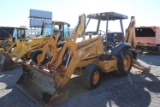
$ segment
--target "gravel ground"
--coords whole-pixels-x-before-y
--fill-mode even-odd
[[[64,92],[63,93],[59,99],[51,106],[58,107],[149,107],[159,107],[160,103],[160,81],[159,83],[160,77],[160,60],[159,62],[160,56],[159,56],[152,54],[142,54],[144,55],[139,55],[139,61],[143,63],[144,65],[151,66],[151,70],[150,73],[140,73],[139,70],[132,68],[131,72],[132,74],[128,76],[124,77],[117,77],[110,74],[104,74],[102,78],[102,81],[99,87],[93,90],[88,90],[82,87],[80,79],[82,79],[80,77],[72,78],[67,85]],[[22,68],[19,65],[16,69],[4,72],[0,72],[0,107],[38,107],[38,105],[31,100],[14,86],[14,85],[20,76],[22,72]]]

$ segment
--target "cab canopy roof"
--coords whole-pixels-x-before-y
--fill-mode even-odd
[[[106,20],[107,20],[107,16],[108,18],[108,20],[117,20],[124,19],[128,19],[128,16],[114,12],[102,12],[104,13],[99,13],[91,14],[87,15],[87,18],[95,19]]]

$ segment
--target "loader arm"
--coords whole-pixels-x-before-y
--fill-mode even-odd
[[[57,51],[57,46],[56,45],[58,41],[60,35],[60,31],[59,33],[57,33],[56,37],[56,41],[53,37],[53,35],[51,36],[50,37],[45,45],[44,47],[43,45],[42,51],[43,51],[41,55],[40,59],[37,59],[37,65],[38,67],[45,58],[45,54],[46,56],[47,51],[49,48],[53,48],[54,46],[54,48],[53,50],[56,55]],[[52,60],[54,59],[53,57]]]
[[[86,20],[86,16],[84,14],[80,16],[79,15],[79,20],[77,26],[76,26],[73,34],[71,38],[66,38],[66,42],[63,47],[60,54],[57,59],[59,60],[55,63],[57,64],[53,63],[55,64],[52,63],[51,65],[55,65],[55,68],[59,67],[62,62],[62,60],[64,56],[65,52],[66,54],[67,49],[70,49],[71,48],[71,44],[72,42],[75,43],[78,37],[82,37],[83,33],[84,33]]]
[[[12,59],[15,55],[17,54],[15,53],[20,53],[20,52],[24,47],[24,46],[26,43],[26,41],[21,41],[19,45],[17,45],[11,53],[10,55]]]
[[[19,47],[20,43],[20,41],[21,40],[17,39],[16,42],[15,42],[11,45],[7,51],[7,54],[16,44],[16,47]]]
[[[20,43],[22,44],[16,47],[15,48],[11,53],[10,57],[11,55],[11,58],[16,57],[14,61],[15,62],[16,62],[26,54],[28,53],[26,52],[31,52],[33,50],[37,50],[35,49],[43,47],[46,42],[48,38],[49,37],[42,37],[44,38],[40,38],[34,39],[33,40],[26,42],[28,41],[23,41]]]

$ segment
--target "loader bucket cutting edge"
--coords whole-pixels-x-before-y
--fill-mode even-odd
[[[53,100],[56,95],[57,91],[55,87],[54,79],[53,78],[48,72],[44,72],[44,71],[38,69],[26,64],[22,64],[23,69],[23,73],[20,77],[16,84],[17,88],[18,88],[31,99],[36,103],[39,105],[43,106],[49,104]]]

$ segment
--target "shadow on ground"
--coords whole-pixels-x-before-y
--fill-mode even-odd
[[[75,83],[70,86],[69,94],[65,101],[62,103],[60,103],[53,106],[55,107],[81,107],[117,107],[115,106],[122,107],[143,107],[154,106],[158,106],[160,103],[158,103],[160,100],[158,99],[160,96],[160,83],[158,78],[151,74],[136,74],[121,78],[118,78],[109,74],[104,74],[102,80],[102,81],[99,87],[93,90],[85,90],[85,89],[81,87],[81,85],[78,86],[78,80],[76,83],[76,80],[73,80]],[[75,84],[77,85],[75,88]]]
[[[19,67],[13,70],[9,70],[4,72],[0,72],[0,106],[3,107],[37,107],[37,105],[33,102],[21,92],[17,89],[14,85],[22,73],[22,70],[20,66]]]
[[[158,78],[151,74],[142,74],[144,75],[139,74],[137,75],[135,74],[129,77],[131,78],[127,80],[131,81],[129,82],[125,82],[121,84],[109,88],[108,93],[109,91],[111,92],[110,96],[109,96],[105,99],[107,100],[106,104],[106,107],[112,107],[116,106],[121,107],[139,107],[158,106],[160,104],[156,103],[160,101],[158,98],[160,97],[160,83]],[[151,95],[155,94],[157,95],[154,95],[154,98],[152,98],[153,96]]]
[[[158,107],[160,104],[160,99],[159,101],[160,93],[160,85],[159,78],[155,76],[151,73],[147,74],[143,74],[139,73],[137,74],[132,74],[128,76],[124,77],[116,77],[111,74],[103,74],[102,79],[100,86],[93,90],[89,90],[84,88],[82,83],[81,81],[81,77],[78,77],[72,78],[62,91],[62,93],[54,100],[54,104],[51,105],[54,107],[117,107],[115,106],[122,107],[146,107],[151,106]],[[5,72],[5,73],[1,72],[0,75],[0,103],[1,107],[6,107],[10,106],[15,107],[36,107],[38,106],[25,95],[17,89],[14,85],[18,79],[22,72],[20,71],[22,71],[21,67],[15,70]]]

